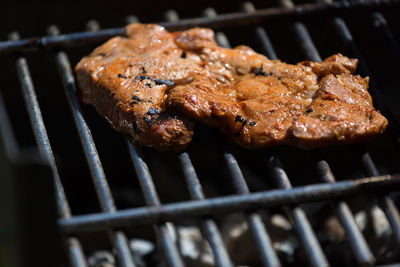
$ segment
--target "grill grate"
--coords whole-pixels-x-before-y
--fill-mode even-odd
[[[56,64],[63,81],[65,91],[73,116],[90,170],[94,185],[103,212],[108,213],[112,213],[116,211],[116,209],[105,174],[90,131],[83,117],[82,113],[75,95],[76,87],[72,70],[66,53],[62,51],[58,51],[55,55]],[[121,265],[125,267],[134,266],[126,236],[120,231],[115,231],[109,230],[110,239],[117,251],[118,258],[120,259]],[[54,36],[59,34],[58,29],[54,27],[49,28],[49,33]]]
[[[204,234],[211,247],[212,250],[215,256],[215,261],[217,266],[233,266],[222,240],[221,234],[214,220],[206,218],[201,224]],[[179,159],[181,164],[191,197],[194,200],[201,200],[205,198],[202,187],[196,173],[189,156],[185,151],[179,155]],[[172,21],[179,21],[178,13],[171,11],[166,13],[167,20]]]
[[[127,145],[147,206],[122,210],[117,209],[95,144],[75,94],[76,84],[67,54],[59,49],[104,40],[114,35],[123,34],[123,28],[101,30],[98,24],[92,21],[87,32],[60,35],[58,28],[53,26],[48,29],[49,36],[38,39],[28,39],[20,40],[17,33],[11,34],[10,41],[0,42],[0,54],[19,52],[16,59],[18,75],[31,123],[40,152],[49,163],[54,176],[56,197],[58,206],[60,228],[66,236],[65,241],[72,266],[88,266],[80,241],[75,236],[82,232],[88,232],[96,230],[106,230],[121,266],[136,266],[131,254],[127,236],[122,229],[130,228],[143,224],[153,224],[155,233],[168,265],[173,266],[186,266],[171,235],[171,230],[175,231],[172,223],[190,217],[200,218],[202,233],[210,245],[217,266],[234,266],[225,246],[218,226],[212,216],[221,213],[244,212],[250,229],[264,266],[282,266],[274,249],[268,232],[262,220],[258,210],[285,205],[285,209],[291,219],[310,265],[315,266],[330,266],[309,220],[301,204],[312,202],[339,199],[335,204],[339,220],[344,228],[357,264],[364,266],[371,266],[375,264],[375,258],[357,225],[349,207],[343,199],[348,196],[372,193],[376,194],[381,193],[386,195],[377,195],[371,205],[381,207],[390,223],[396,245],[400,247],[400,215],[393,201],[387,194],[400,188],[400,178],[397,174],[380,175],[368,151],[363,155],[362,161],[369,178],[336,182],[329,165],[318,152],[311,152],[312,156],[319,159],[317,167],[322,183],[304,186],[292,186],[288,176],[276,155],[266,154],[268,168],[276,182],[278,189],[259,192],[251,192],[237,160],[227,144],[223,144],[220,149],[230,174],[230,178],[235,190],[236,195],[212,198],[206,198],[201,184],[188,152],[179,153],[179,160],[190,195],[192,200],[176,203],[162,204],[149,169],[141,153],[141,148],[127,140]],[[64,191],[37,98],[26,58],[20,53],[41,48],[53,48],[56,63],[90,171],[102,212],[94,214],[72,215]],[[214,9],[206,9],[203,18],[179,20],[178,15],[174,10],[166,13],[167,22],[162,24],[172,29],[180,29],[196,25],[218,28],[235,25],[254,24],[274,19],[291,19],[294,34],[305,56],[311,60],[320,61],[321,57],[305,25],[297,20],[306,16],[319,15],[330,15],[337,30],[337,35],[359,61],[361,74],[371,76],[371,90],[376,104],[389,120],[393,137],[397,140],[399,131],[398,124],[387,105],[362,56],[344,20],[333,16],[360,9],[372,9],[378,11],[382,8],[397,5],[397,1],[374,1],[324,2],[324,4],[309,4],[296,7],[290,0],[281,0],[280,7],[257,11],[249,1],[243,5],[244,13],[217,15]],[[382,14],[375,12],[370,16],[378,29],[382,32],[395,54],[399,57],[398,46]],[[272,59],[278,58],[267,33],[261,26],[256,25],[255,31],[268,57]],[[228,37],[219,31],[215,36],[220,45],[230,47]],[[10,136],[10,126],[6,116],[2,121],[3,137]],[[16,146],[9,151],[17,150],[16,141],[12,141]],[[135,17],[129,17],[130,22],[135,21]],[[1,115],[6,115],[4,110],[0,110]]]
[[[18,56],[16,60],[16,65],[18,73],[18,77],[20,81],[23,92],[25,102],[31,121],[31,125],[33,126],[35,137],[41,153],[49,163],[51,168],[54,179],[56,197],[59,216],[66,219],[71,217],[71,213],[58,172],[53,154],[44,124],[42,116],[31,77],[27,61],[23,56]],[[85,258],[78,240],[72,236],[66,239],[67,246],[69,250],[68,252],[71,260],[76,266],[86,266],[85,262]],[[13,155],[19,150],[16,140],[12,140],[8,138],[7,143],[13,145]],[[13,42],[19,40],[19,35],[17,32],[10,34],[10,38]],[[8,131],[12,132],[9,121],[1,121],[5,123],[4,128],[9,129]],[[9,134],[10,137],[14,134]]]

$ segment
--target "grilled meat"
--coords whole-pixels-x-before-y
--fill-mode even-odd
[[[100,114],[104,116],[116,130],[130,135],[138,142],[144,145],[152,146],[160,150],[181,150],[191,141],[194,123],[175,114],[165,111],[165,99],[170,88],[180,82],[184,82],[192,68],[193,63],[179,57],[182,52],[174,42],[170,34],[161,27],[154,25],[141,25],[137,24],[128,28],[128,38],[118,37],[113,38],[97,48],[88,56],[82,59],[75,68],[83,101],[88,104],[92,104]]]
[[[181,149],[191,140],[194,119],[219,129],[233,140],[246,147],[263,147],[279,144],[290,144],[305,147],[317,147],[338,143],[347,143],[365,139],[383,132],[387,125],[387,120],[373,107],[371,98],[367,91],[368,79],[353,74],[356,68],[357,61],[338,54],[330,57],[321,62],[304,61],[294,65],[284,63],[278,60],[270,60],[245,46],[240,46],[233,49],[219,47],[214,40],[213,30],[196,28],[181,32],[169,33],[161,27],[154,25],[133,24],[126,27],[128,38],[116,37],[96,49],[90,56],[83,59],[76,67],[79,83],[83,93],[83,100],[94,105],[101,115],[105,115],[116,129],[130,134],[140,143],[162,149]]]
[[[360,76],[341,74],[337,76],[330,74],[323,77],[319,83],[320,88],[314,96],[311,105],[307,107],[305,114],[293,118],[293,124],[290,129],[290,132],[299,144],[306,147],[315,147],[332,144],[336,142],[349,142],[365,140],[376,134],[383,132],[387,125],[387,120],[373,108],[371,98],[366,89],[368,88],[368,78],[363,79]]]
[[[262,147],[279,144],[292,144],[304,147],[317,147],[337,143],[358,141],[383,132],[387,125],[387,120],[374,109],[368,90],[368,79],[353,74],[356,68],[357,61],[338,54],[330,57],[321,62],[304,61],[294,65],[283,63],[278,60],[270,60],[247,47],[241,46],[231,49],[219,47],[214,40],[212,31],[204,29],[192,29],[174,36],[176,43],[185,50],[196,53],[208,75],[197,74],[190,84],[176,86],[168,93],[167,104],[168,108],[188,117],[218,128],[238,143],[247,147]]]

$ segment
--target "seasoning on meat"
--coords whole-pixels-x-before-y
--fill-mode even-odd
[[[146,80],[150,80],[152,79],[148,76],[144,75],[141,75],[137,76],[134,78],[140,81]]]
[[[321,62],[304,61],[294,65],[284,63],[278,60],[270,60],[247,47],[241,46],[231,49],[220,47],[214,42],[214,33],[210,30],[197,28],[174,34],[175,41],[191,58],[198,57],[199,67],[192,75],[192,82],[185,84],[178,84],[169,91],[167,99],[167,108],[181,115],[218,128],[242,146],[258,148],[281,144],[287,144],[310,148],[342,143],[350,143],[367,139],[384,131],[388,124],[386,119],[373,107],[371,98],[368,92],[368,79],[353,74],[356,68],[357,60],[348,58],[338,54],[330,57]],[[196,99],[195,104],[191,99]]]
[[[154,79],[155,84],[158,85],[163,85],[163,84],[168,86],[172,86],[174,85],[174,81],[170,80],[160,79]]]
[[[94,50],[91,54],[80,61],[75,68],[83,102],[93,105],[100,114],[105,117],[116,130],[132,136],[134,140],[141,144],[154,147],[160,150],[182,150],[192,139],[194,122],[183,118],[175,114],[170,114],[165,107],[165,101],[170,85],[176,82],[183,81],[192,63],[185,63],[180,57],[182,50],[173,51],[178,48],[173,40],[172,35],[159,26],[153,25],[144,25],[136,24],[127,27],[128,37],[114,37]],[[160,84],[156,85],[155,79],[159,79]],[[171,51],[169,55],[163,53]],[[166,114],[157,113],[157,110]],[[148,111],[154,115],[149,116]]]
[[[262,64],[259,68],[255,69],[254,73],[256,77],[257,76],[261,76],[259,75],[264,76],[268,76],[266,72],[263,71],[263,67]]]
[[[353,74],[358,61],[336,54],[320,62],[304,61],[294,65],[268,59],[243,45],[232,49],[220,47],[215,43],[213,30],[198,28],[169,34],[162,26],[137,24],[126,26],[127,37],[115,37],[96,49],[75,67],[84,102],[91,104],[119,131],[130,134],[137,142],[164,150],[181,150],[192,140],[194,120],[217,128],[239,144],[248,147],[263,147],[280,144],[288,144],[305,147],[317,147],[339,143],[349,143],[366,139],[383,132],[387,125],[387,120],[374,108],[368,90],[368,79]]]
[[[144,100],[140,98],[135,95],[131,97],[133,98],[131,99],[138,101],[138,102],[142,102]]]
[[[147,114],[150,115],[157,115],[161,113],[162,112],[158,109],[155,109],[151,107],[148,109],[148,110]]]

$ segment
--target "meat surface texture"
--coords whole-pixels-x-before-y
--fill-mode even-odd
[[[280,144],[287,144],[310,148],[340,143],[350,143],[366,139],[383,132],[387,125],[387,120],[373,107],[371,97],[368,92],[368,79],[353,74],[358,61],[336,54],[320,62],[304,61],[294,65],[268,59],[245,46],[239,46],[233,49],[220,47],[215,43],[213,30],[196,28],[180,32],[170,33],[160,26],[155,25],[133,24],[126,27],[127,38],[121,37],[113,38],[98,48],[75,67],[84,102],[94,105],[100,114],[106,117],[117,130],[130,134],[140,143],[162,149],[182,149],[191,139],[195,120],[217,128],[236,142],[246,147],[260,148]]]
[[[168,92],[176,83],[184,82],[192,68],[193,63],[180,58],[182,50],[177,47],[170,33],[166,32],[163,28],[155,25],[144,25],[136,24],[127,28],[128,37],[114,37],[94,50],[91,54],[80,61],[75,68],[83,101],[88,104],[92,104],[101,115],[105,117],[116,130],[132,136],[134,140],[141,144],[154,147],[160,150],[181,150],[192,140],[194,122],[185,119],[173,113],[167,112],[165,106],[165,101]]]

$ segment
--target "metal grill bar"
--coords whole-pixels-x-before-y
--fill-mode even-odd
[[[247,215],[248,224],[251,231],[256,242],[264,266],[279,266],[281,265],[277,256],[274,250],[268,233],[267,233],[261,218],[258,214],[254,213]],[[237,193],[242,194],[248,194],[249,190],[243,176],[238,164],[234,156],[229,152],[225,148],[224,152],[224,156],[230,172]],[[220,46],[230,48],[231,46],[229,40],[223,32],[216,32],[216,41]],[[218,16],[216,12],[213,8],[208,8],[203,12],[205,16],[210,18]]]
[[[126,141],[129,152],[133,161],[134,166],[138,177],[148,205],[158,206],[161,205],[153,182],[150,173],[146,164],[142,159],[140,155],[136,152],[137,150],[133,144],[127,140]],[[183,266],[183,262],[180,256],[175,244],[171,238],[167,223],[162,225],[155,225],[154,227],[159,244],[160,243],[168,263],[172,266]],[[93,30],[98,30],[101,28],[97,22],[93,20],[88,22],[88,27]],[[133,23],[138,21],[137,16],[128,16],[126,19],[128,23]]]
[[[83,117],[77,100],[75,94],[76,88],[73,75],[68,58],[65,52],[61,51],[57,51],[55,54],[55,61],[62,80],[69,105],[72,112],[75,124],[78,130],[79,136],[88,162],[91,175],[101,207],[104,212],[111,213],[115,212],[116,208],[101,163],[90,131]],[[127,267],[134,267],[135,265],[130,252],[127,237],[120,231],[108,231],[113,245],[116,249],[118,258],[122,266]],[[49,34],[55,36],[59,34],[59,30],[55,25],[49,28]]]
[[[142,155],[139,154],[138,149],[132,142],[128,141],[128,145],[129,151],[133,161],[134,166],[138,176],[141,183],[141,186],[143,190],[146,201],[149,206],[160,206],[161,204],[153,181],[149,170],[147,165],[143,159]]]
[[[59,175],[51,147],[41,113],[35,90],[26,59],[22,56],[18,56],[16,60],[16,64],[18,76],[23,93],[26,108],[27,108],[34,134],[41,154],[49,164],[54,178],[55,193],[58,213],[61,218],[67,219],[71,217],[71,213]],[[68,255],[72,265],[75,266],[83,267],[87,266],[81,246],[78,240],[73,237],[68,237],[66,241],[68,249]],[[18,146],[14,137],[9,138],[10,144],[7,146],[11,146],[14,153],[18,150]],[[10,39],[15,40],[19,40],[19,36],[17,32],[10,34]],[[7,123],[8,119],[1,121]],[[14,136],[11,132],[7,134]],[[11,126],[9,126],[9,131],[11,131]]]
[[[363,56],[361,54],[353,39],[352,35],[349,30],[346,24],[342,18],[337,17],[333,19],[333,23],[342,42],[346,45],[353,57],[357,58],[359,62],[359,69],[362,74],[371,77],[369,81],[370,85],[369,91],[370,91],[374,99],[375,103],[382,112],[387,118],[391,126],[391,128],[395,130],[396,138],[397,139],[399,138],[400,130],[399,122],[395,118],[386,103],[381,92],[378,87],[373,76],[372,76]]]
[[[144,194],[146,199],[147,204],[151,207],[161,209],[161,204],[157,193],[155,187],[154,183],[147,165],[140,154],[139,155],[138,150],[132,142],[128,141],[128,145],[129,151],[131,157]],[[180,255],[175,243],[173,242],[166,224],[155,225],[156,234],[162,248],[167,261],[169,266],[173,267],[177,266],[178,267],[185,266],[185,265]]]
[[[325,182],[330,182],[329,188],[320,184],[293,189],[279,162],[272,158],[273,170],[282,190],[276,190],[240,196],[205,199],[200,183],[187,153],[182,153],[179,158],[181,162],[191,195],[195,201],[183,202],[176,204],[161,205],[149,171],[138,150],[132,143],[128,142],[128,147],[147,202],[151,207],[117,211],[110,192],[90,131],[81,115],[78,103],[74,96],[75,84],[67,56],[63,51],[56,53],[56,60],[85,152],[102,209],[108,213],[77,216],[70,218],[70,213],[58,175],[57,169],[42,118],[25,58],[21,57],[17,59],[18,74],[24,91],[24,96],[37,142],[43,155],[48,158],[57,175],[55,183],[57,198],[64,197],[58,205],[69,210],[61,212],[64,217],[59,221],[65,234],[98,229],[108,229],[123,266],[134,266],[126,237],[121,231],[111,232],[110,228],[136,225],[143,223],[160,223],[171,220],[181,219],[188,216],[207,216],[221,212],[250,210],[284,204],[294,205],[309,201],[316,201],[361,193],[396,190],[400,183],[391,179],[400,179],[396,176],[380,176],[369,154],[365,154],[363,160],[368,174],[375,177],[352,181],[334,183],[334,178],[326,161],[320,161],[318,165]],[[105,38],[103,34],[123,33],[123,28],[118,28],[90,33],[87,41],[83,36],[88,32],[58,36],[49,36],[26,43],[22,41],[0,42],[0,54],[18,50],[18,46],[28,49],[41,46],[50,47],[76,44]],[[362,264],[373,265],[374,258],[354,221],[351,212],[345,202],[340,201],[337,205],[339,219],[347,232],[358,262]],[[316,238],[304,213],[299,207],[293,207],[292,216],[304,246],[314,266],[328,265]],[[255,213],[248,214],[249,226],[252,230],[266,266],[279,266],[279,262],[273,249],[267,233],[259,215]],[[218,266],[232,266],[215,222],[206,218],[202,223],[203,232],[210,243]],[[171,266],[185,266],[175,245],[168,232],[167,224],[155,225],[157,235]],[[317,61],[321,60],[318,52],[305,26],[299,22],[294,22],[293,27],[302,49],[311,60]],[[244,195],[250,193],[236,160],[231,153],[224,153],[237,192]],[[397,243],[400,239],[400,216],[390,197],[384,196],[379,201],[392,226]],[[74,266],[86,266],[84,256],[78,240],[74,238],[68,238],[70,253]],[[240,24],[250,23],[276,18],[271,12],[268,16],[246,6],[247,15],[254,15],[246,22],[246,15],[240,14]],[[355,54],[359,53],[343,20],[336,17],[338,31],[342,33],[342,38],[350,47]],[[262,42],[267,55],[272,59],[277,56],[265,31],[260,27],[256,27],[256,33]],[[228,26],[229,17],[224,20],[220,17],[236,14],[229,14],[211,17],[208,9],[208,19],[202,22],[219,27]],[[170,22],[163,24],[173,29],[184,29],[202,18],[184,20],[182,24]],[[288,0],[282,0],[285,12],[296,18],[296,7]],[[217,33],[216,38],[222,46],[230,47],[229,42],[224,33]],[[367,65],[362,61],[363,71],[368,73]],[[50,34],[58,35],[57,29]],[[56,38],[65,36],[64,40]],[[321,6],[332,6],[332,3]]]
[[[375,259],[367,244],[356,223],[352,213],[350,209],[347,204],[343,201],[339,201],[336,205],[337,213],[338,217],[348,236],[351,247],[355,254],[356,259],[359,264],[363,266],[370,266],[375,263]],[[327,162],[323,160],[318,162],[318,169],[323,180],[328,183],[336,183],[335,178]]]
[[[292,25],[294,33],[299,41],[299,43],[307,58],[313,61],[321,61],[321,59],[313,42],[311,37],[308,32],[304,24],[300,22],[296,21],[292,23]],[[289,8],[294,8],[295,6],[291,0],[280,0],[279,2],[282,7]]]
[[[366,242],[356,225],[350,210],[345,202],[342,201],[337,204],[338,215],[341,223],[350,239],[350,243],[357,260],[361,264],[372,265],[376,261]],[[301,48],[309,60],[318,61],[322,60],[320,55],[314,44],[310,35],[304,24],[299,22],[294,22],[293,27],[297,38],[300,42]],[[326,182],[334,182],[334,178],[326,161],[320,161],[317,166],[319,171]],[[292,0],[281,0],[281,4],[287,7],[293,6]]]
[[[221,267],[226,266],[233,266],[222,239],[221,234],[214,220],[207,218],[201,221],[201,227],[206,239],[209,243],[213,253],[216,265]],[[179,160],[183,169],[183,173],[187,183],[190,195],[193,200],[200,200],[205,198],[202,187],[196,173],[189,156],[188,153],[184,152],[179,155]],[[167,21],[175,22],[179,20],[179,16],[175,10],[169,10],[165,15]]]
[[[274,60],[278,58],[268,35],[263,27],[258,26],[255,28],[256,32],[256,36],[258,37],[260,42],[261,42],[264,54],[266,54],[267,55],[269,59]],[[251,2],[245,2],[242,6],[243,11],[247,12],[248,13],[252,13],[256,11],[255,7],[254,6]]]
[[[66,238],[66,246],[68,250],[68,256],[72,267],[87,267],[88,265],[82,248],[80,243],[78,239],[74,237],[70,237]]]
[[[230,42],[229,41],[225,34],[222,32],[219,31],[215,33],[215,37],[216,41],[218,44],[220,46],[228,48],[231,48]],[[218,17],[218,15],[215,10],[216,9],[211,8],[207,8],[203,11],[203,15],[208,18],[214,18]]]
[[[399,45],[396,41],[395,38],[390,30],[386,20],[384,16],[380,13],[378,12],[374,12],[371,17],[372,17],[373,23],[376,28],[380,31],[381,31],[386,40],[385,39],[385,43],[390,47],[390,50],[393,54],[398,62],[400,62],[400,49]]]
[[[202,229],[211,247],[214,254],[215,261],[217,266],[233,266],[231,261],[227,252],[220,233],[216,224],[212,219],[206,218],[201,223]],[[200,183],[192,163],[188,154],[184,152],[179,155],[179,159],[181,163],[185,178],[188,185],[189,190],[191,197],[195,200],[200,200],[205,199],[201,184]]]
[[[1,136],[4,141],[4,147],[7,153],[10,158],[15,158],[19,148],[18,149],[17,141],[13,132],[6,107],[4,103],[3,97],[0,90],[0,116],[1,126],[0,128]]]
[[[340,181],[333,184],[315,184],[304,186],[300,186],[290,189],[276,189],[244,195],[227,196],[194,201],[184,201],[179,203],[165,204],[161,207],[148,207],[120,210],[114,213],[106,214],[101,213],[75,216],[68,219],[59,219],[59,224],[64,233],[72,233],[86,231],[92,231],[98,229],[104,229],[108,227],[122,227],[150,223],[169,221],[175,221],[179,219],[225,213],[266,208],[276,206],[291,205],[328,200],[328,201],[354,195],[385,192],[394,191],[400,188],[400,175],[386,175],[355,180]]]
[[[271,8],[258,10],[253,13],[238,13],[224,14],[214,18],[196,18],[184,19],[177,22],[162,22],[159,24],[171,30],[182,30],[193,27],[210,27],[215,29],[240,25],[256,24],[275,19],[295,19],[301,17],[303,18],[312,15],[334,15],[353,12],[355,10],[359,11],[368,10],[381,10],[388,7],[397,6],[400,4],[399,0],[359,0],[352,2],[336,2],[320,4],[308,4],[298,5],[294,8]],[[18,51],[23,51],[36,50],[40,48],[48,48],[62,46],[64,47],[80,45],[86,43],[103,41],[117,35],[123,35],[125,32],[124,28],[116,28],[112,29],[106,29],[96,32],[85,32],[66,34],[58,36],[48,36],[40,38],[33,38],[16,41],[0,42],[0,54]]]
[[[277,267],[281,266],[279,259],[276,254],[274,249],[269,235],[265,228],[264,224],[260,216],[257,213],[253,212],[247,215],[248,223],[251,231],[255,240],[260,253],[262,262],[263,262],[264,266],[273,267]],[[225,152],[224,155],[231,176],[233,180],[233,184],[238,194],[249,194],[250,192],[237,161],[233,155],[229,152]]]
[[[52,151],[43,119],[37,99],[32,79],[30,73],[27,61],[23,56],[17,56],[16,63],[19,81],[20,81],[26,106],[27,108],[33,130],[41,155],[45,157],[46,160],[50,165],[57,189],[57,203],[59,212],[61,216],[70,217],[70,210],[66,203],[65,194],[63,190],[54,157]],[[18,33],[11,33],[10,38],[15,40],[19,39]]]
[[[392,127],[396,128],[396,135],[398,135],[400,129],[398,123],[394,118],[391,112],[387,106],[382,95],[369,71],[368,67],[358,48],[355,43],[351,34],[346,24],[343,19],[336,17],[333,21],[334,25],[337,29],[338,33],[342,40],[348,47],[351,52],[355,57],[359,59],[360,70],[370,77],[370,81],[371,85],[372,93],[379,106],[385,113],[387,115]],[[386,196],[378,199],[378,203],[382,208],[395,234],[394,236],[397,244],[400,244],[400,215],[398,211],[395,207],[393,202],[390,197]],[[363,157],[363,162],[365,167],[367,171],[367,175],[371,174],[378,175],[378,172],[368,152]]]
[[[314,232],[311,227],[311,225],[307,218],[305,212],[299,207],[295,206],[293,207],[287,208],[291,216],[299,236],[301,242],[305,250],[309,260],[312,266],[330,266],[319,244]],[[287,190],[292,188],[291,184],[287,175],[283,169],[278,159],[272,156],[273,157],[269,157],[268,164],[272,172],[273,176],[278,184],[279,188],[285,189]]]
[[[400,236],[400,230],[399,232],[400,226],[400,217],[399,212],[395,205],[393,201],[390,197],[387,196],[385,197],[380,198],[378,203],[379,205],[383,210],[392,228],[393,233],[396,244],[399,244]],[[397,252],[398,256],[400,252]]]
[[[135,169],[140,182],[141,187],[143,192],[144,192],[147,204],[151,206],[160,206],[161,204],[157,193],[155,187],[153,180],[149,171],[147,165],[138,151],[137,147],[129,141],[127,141],[129,151],[134,164]],[[173,241],[169,231],[168,226],[172,227],[175,232],[175,227],[170,222],[169,225],[165,224],[159,225],[155,225],[155,231],[163,250],[165,256],[170,266],[183,266],[185,265],[182,258],[176,245]],[[128,23],[133,23],[138,22],[138,18],[135,16],[128,16],[126,19]]]
[[[352,214],[344,202],[343,202],[338,205],[339,217],[341,219],[342,223],[349,235],[353,250],[356,254],[356,257],[359,263],[372,265],[375,261],[373,256],[357,227],[348,227],[353,224],[355,226],[353,217],[347,216]],[[294,24],[294,29],[298,39],[300,40],[301,46],[306,55],[312,60],[316,61],[320,61],[321,59],[318,52],[313,43],[312,40],[303,24],[296,22]],[[397,237],[400,216],[391,199],[387,196],[378,201],[383,207],[384,211],[388,212],[387,216],[394,230],[396,239]],[[334,23],[340,33],[342,38],[350,48],[354,55],[358,58],[361,56],[344,21],[339,18],[335,18]],[[378,175],[378,174],[371,159],[368,165],[370,169],[373,166],[368,175]],[[360,65],[366,74],[370,76],[368,68],[363,59],[361,57]],[[375,94],[378,94],[378,101],[383,102],[380,106],[387,110],[386,105],[383,101],[383,98],[377,88]],[[282,0],[281,2],[284,6],[289,7],[293,6],[291,0]],[[390,32],[386,26],[386,35],[388,35],[390,40]],[[368,152],[364,157],[370,159]],[[326,162],[319,162],[321,163],[325,163],[327,168],[330,169]],[[376,88],[376,85],[371,81],[373,87]],[[357,236],[358,241],[353,238],[351,238]],[[323,167],[320,171],[324,171]],[[327,170],[325,167],[325,175]]]
[[[307,218],[303,210],[299,207],[294,207],[289,209],[288,210],[293,220],[300,238],[309,260],[313,266],[327,266],[329,265]],[[294,22],[292,25],[294,31],[300,42],[302,49],[306,52],[306,56],[316,61],[320,60],[318,53],[309,35],[307,30],[303,24],[299,22]],[[286,174],[280,165],[279,160],[271,157],[269,161],[270,168],[271,168],[275,178],[281,188],[288,189],[292,188],[290,182]],[[286,8],[293,8],[294,4],[289,0],[283,0],[279,3]],[[272,57],[276,57],[276,54],[272,45],[273,44],[268,43],[267,50]],[[249,13],[255,8],[251,3],[247,3],[245,7]],[[257,34],[263,35],[264,30]]]
[[[396,244],[400,244],[400,215],[392,199],[388,196],[378,197],[378,203],[379,205],[383,210],[392,228],[394,239],[396,243]],[[367,175],[374,174],[379,174],[379,173],[371,157],[368,153],[365,153],[362,158],[363,163],[365,170],[366,168]]]
[[[15,158],[19,148],[18,147],[17,142],[10,123],[9,118],[2,95],[0,90],[0,120],[2,123],[0,128],[1,136],[4,141],[4,146],[7,153],[10,158]]]

